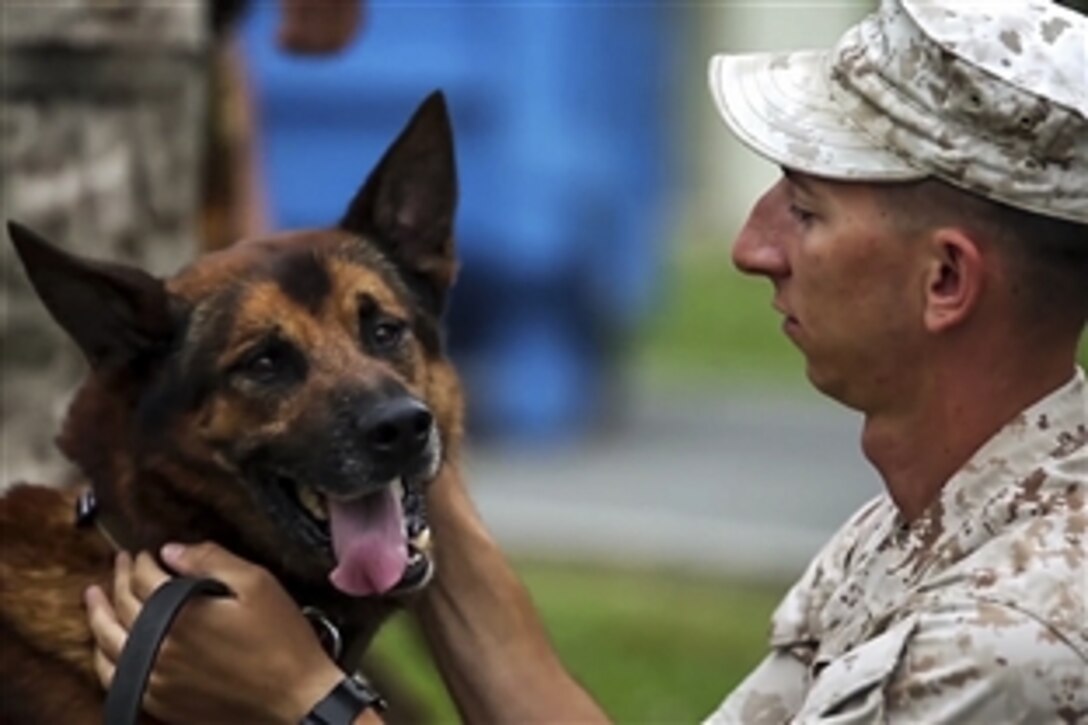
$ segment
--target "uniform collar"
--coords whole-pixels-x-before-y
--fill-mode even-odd
[[[987,441],[943,487],[937,500],[910,524],[900,524],[900,544],[915,573],[938,557],[950,562],[960,558],[996,531],[1036,511],[1054,498],[1062,496],[1069,481],[1061,471],[1061,461],[1080,450],[1082,456],[1088,444],[1088,389],[1084,370],[1078,367],[1071,380],[1024,410]]]

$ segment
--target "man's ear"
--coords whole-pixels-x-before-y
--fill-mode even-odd
[[[55,247],[29,229],[15,222],[8,222],[8,231],[33,286],[52,316],[80,347],[90,363],[95,369],[128,365],[147,355],[160,350],[170,341],[173,333],[168,294],[161,281],[136,268],[80,258]]]
[[[339,224],[340,228],[365,237],[380,247],[401,269],[424,303],[436,313],[441,313],[455,273],[455,263],[452,234],[457,198],[457,184],[452,129],[444,97],[441,92],[434,92],[424,101],[357,193]]]
[[[947,227],[934,230],[929,239],[931,252],[925,279],[925,326],[932,332],[941,332],[961,324],[975,309],[984,286],[985,268],[986,261],[976,240],[959,228]]]

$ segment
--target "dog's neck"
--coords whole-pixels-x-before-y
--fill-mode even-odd
[[[132,551],[137,547],[137,543],[120,516],[115,515],[99,506],[93,488],[87,487],[79,496],[76,503],[75,522],[77,526],[82,527],[94,526],[115,551]]]
[[[298,597],[297,592],[292,595],[296,598],[303,613],[311,623],[330,657],[342,664],[358,663],[363,651],[376,631],[378,618],[372,628],[361,630],[356,623],[349,622],[343,613],[328,612],[309,601],[307,596]],[[133,552],[138,551],[139,545],[121,517],[100,506],[92,488],[88,486],[76,500],[75,525],[81,528],[94,527],[116,553],[123,550]],[[314,601],[320,601],[322,597],[314,597]]]

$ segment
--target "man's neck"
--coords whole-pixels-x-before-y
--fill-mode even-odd
[[[913,521],[937,498],[946,482],[967,463],[976,451],[1019,413],[1069,381],[1074,365],[1068,360],[1042,364],[1038,359],[1019,366],[993,360],[974,366],[935,366],[902,408],[866,414],[861,445],[866,456],[881,474],[890,495],[906,521]]]

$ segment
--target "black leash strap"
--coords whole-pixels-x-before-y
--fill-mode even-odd
[[[135,725],[138,721],[143,697],[156,655],[170,627],[183,605],[191,598],[198,595],[226,596],[232,593],[223,583],[213,579],[181,577],[172,579],[159,587],[145,603],[131,630],[118,660],[111,686],[107,695],[104,713],[105,725]]]

